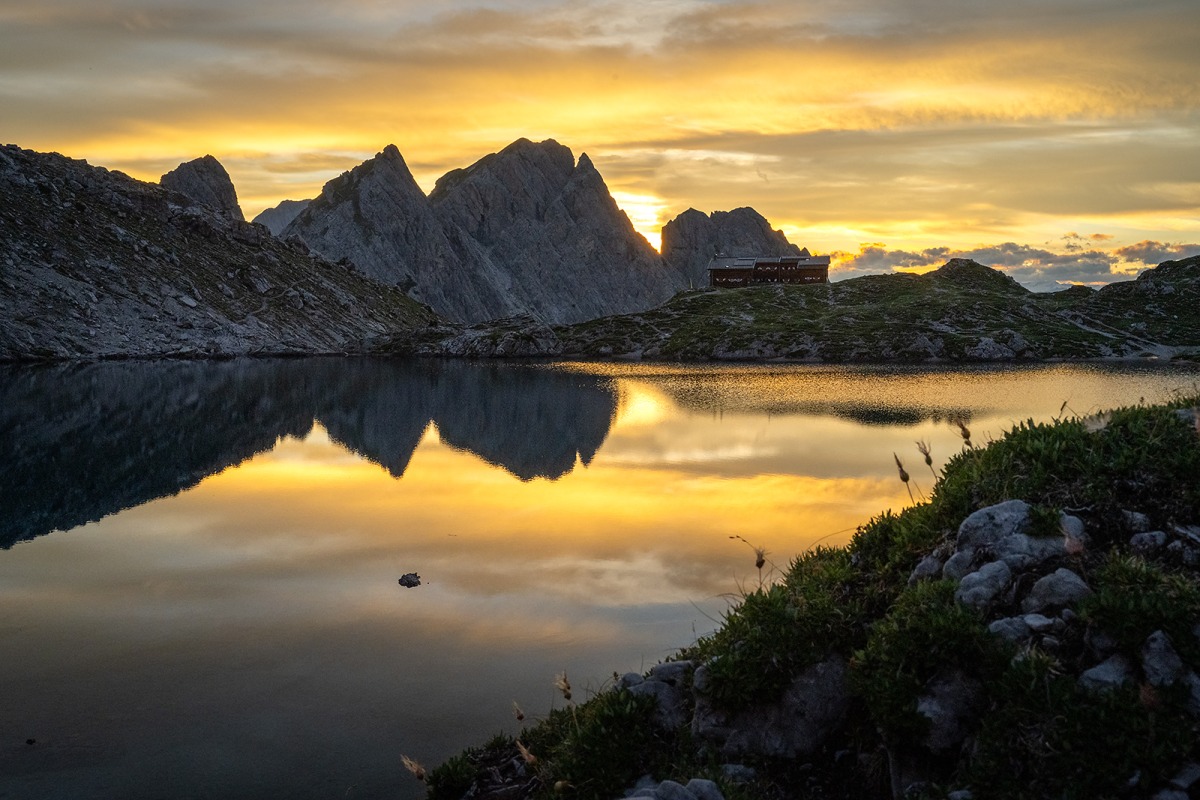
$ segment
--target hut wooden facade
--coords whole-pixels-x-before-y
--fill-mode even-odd
[[[830,256],[803,256],[757,257],[742,258],[718,256],[711,260],[708,268],[711,287],[739,287],[757,284],[772,283],[798,284],[827,283]]]

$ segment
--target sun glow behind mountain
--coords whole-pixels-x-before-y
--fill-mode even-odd
[[[992,262],[1036,278],[1104,282],[1146,263],[1138,259],[1190,255],[1200,237],[1200,71],[1190,32],[1200,27],[1200,6],[1159,0],[1131,4],[1109,0],[1023,0],[972,7],[946,0],[920,4],[709,0],[482,0],[437,4],[353,2],[337,10],[311,1],[245,4],[180,0],[150,8],[135,0],[105,4],[60,0],[34,7],[0,0],[0,102],[6,110],[5,138],[24,147],[61,152],[152,180],[182,161],[211,152],[229,169],[249,216],[286,198],[313,197],[326,180],[395,142],[426,191],[449,169],[462,167],[520,137],[554,139],[591,156],[637,229],[656,245],[660,225],[690,206],[706,211],[752,205],[799,244],[833,254],[842,274],[931,264],[944,255],[937,248],[992,254]]]

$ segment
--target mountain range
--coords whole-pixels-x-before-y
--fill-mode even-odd
[[[39,154],[10,145],[0,148],[0,361],[176,356],[213,357],[259,354],[392,353],[486,357],[602,357],[701,360],[901,361],[1028,360],[1063,358],[1195,357],[1200,350],[1200,258],[1165,263],[1132,281],[1046,294],[1031,293],[999,271],[958,259],[924,275],[897,273],[811,286],[763,285],[731,290],[703,288],[710,257],[806,254],[750,207],[706,214],[691,208],[663,227],[661,257],[632,226],[589,158],[551,140],[536,143],[523,139],[464,168],[450,171],[425,195],[394,145],[333,180],[311,201],[286,201],[247,224],[228,173],[211,155],[181,165],[153,185],[55,154]]]
[[[373,340],[432,323],[436,316],[396,288],[367,279],[351,267],[319,258],[301,243],[284,243],[263,227],[242,221],[228,176],[214,159],[201,159],[163,177],[169,189],[58,155],[37,153],[11,146],[0,147],[0,360],[175,356],[214,357],[269,353],[337,353],[370,351]]]

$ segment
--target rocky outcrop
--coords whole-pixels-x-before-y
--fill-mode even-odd
[[[662,257],[669,266],[685,275],[690,289],[709,286],[707,267],[714,255],[744,257],[764,256],[809,255],[808,251],[788,242],[782,231],[772,229],[768,221],[753,208],[743,207],[728,211],[715,211],[710,215],[690,208],[662,227]]]
[[[298,236],[315,250],[332,259],[346,258],[367,275],[396,285],[447,318],[466,323],[527,314],[548,323],[566,323],[649,308],[666,300],[685,284],[680,274],[668,268],[617,207],[601,177],[585,154],[576,162],[569,149],[551,140],[538,143],[521,140],[469,167],[443,175],[428,198],[420,190],[398,150],[391,145],[373,159],[328,183],[320,196],[283,231],[283,236]]]
[[[186,162],[161,177],[159,183],[165,188],[185,195],[196,202],[209,207],[233,220],[244,221],[244,216],[237,199],[235,188],[227,172],[217,159],[210,155],[206,155],[201,158]]]
[[[277,206],[263,210],[252,221],[262,225],[274,235],[279,236],[287,226],[301,213],[307,208],[312,200],[283,200]]]
[[[0,360],[161,356],[224,356],[259,353],[339,353],[369,350],[374,342],[435,321],[435,316],[396,290],[310,253],[302,244],[280,242],[260,226],[237,220],[187,196],[54,154],[40,154],[7,145],[0,154]]]

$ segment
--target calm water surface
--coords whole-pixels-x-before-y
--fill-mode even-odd
[[[513,700],[536,717],[554,704],[553,675],[565,669],[582,697],[618,672],[642,670],[712,629],[732,593],[759,580],[747,540],[769,549],[769,570],[817,543],[843,544],[860,521],[909,501],[891,457],[898,452],[922,490],[932,483],[913,443],[931,441],[937,466],[962,445],[954,421],[966,421],[979,443],[1022,421],[1159,399],[1200,384],[1197,368],[1065,366],[955,370],[607,365],[498,366],[456,363],[324,360],[99,365],[0,371],[0,798],[414,798],[423,792],[399,765],[401,752],[430,765],[499,731],[515,732]],[[403,572],[420,572],[424,585],[405,590],[396,581]]]

